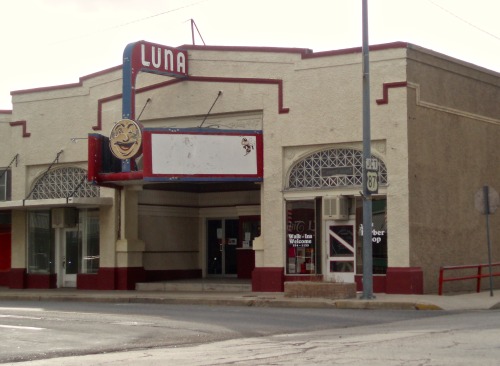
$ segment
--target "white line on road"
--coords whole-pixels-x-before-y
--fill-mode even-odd
[[[31,327],[19,326],[1,325],[0,324],[0,328],[16,329],[29,330],[42,330],[46,328]]]
[[[1,315],[0,313],[0,318],[8,318],[21,319],[36,320],[40,320],[43,318],[39,317],[31,317],[25,316],[7,315]]]

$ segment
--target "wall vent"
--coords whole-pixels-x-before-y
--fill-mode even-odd
[[[349,220],[349,199],[344,196],[328,196],[323,198],[323,219],[328,220]]]

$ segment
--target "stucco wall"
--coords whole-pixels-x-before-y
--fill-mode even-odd
[[[279,259],[283,258],[285,238],[284,233],[283,196],[315,197],[333,193],[324,191],[285,192],[281,199],[275,198],[285,186],[290,168],[304,156],[322,149],[345,147],[362,150],[362,83],[361,54],[356,53],[330,58],[306,59],[296,63],[294,72],[285,86],[285,105],[290,106],[290,114],[279,116],[275,124],[264,124],[265,137],[267,134],[265,159],[266,169],[272,169],[271,177],[266,176],[263,194],[263,212],[271,212],[274,217],[272,225],[264,223],[264,237],[266,249],[270,246],[280,251]],[[376,100],[382,97],[383,83],[406,80],[406,48],[401,49],[379,51],[371,53],[371,133],[373,142],[372,153],[384,160],[389,173],[389,185],[380,191],[387,194],[388,200],[389,262],[390,266],[406,266],[409,262],[408,218],[406,140],[406,89],[402,88],[391,91],[391,104],[377,106]],[[360,186],[332,192],[359,196]],[[273,263],[278,266],[278,260]],[[276,222],[278,216],[280,221]]]
[[[487,263],[487,247],[485,217],[477,212],[474,206],[474,195],[485,183],[500,191],[500,104],[500,75],[470,68],[463,64],[425,52],[411,50],[408,68],[409,93],[408,128],[409,133],[410,231],[411,265],[424,268],[424,291],[431,292],[437,291],[439,266],[444,265],[454,265]],[[499,215],[491,215],[491,238],[500,238]],[[474,289],[470,280],[465,282],[445,284],[447,290]],[[493,239],[493,260],[498,260],[500,253],[499,242]]]
[[[140,229],[139,234],[141,238],[146,244],[144,256],[144,269],[149,270],[194,269],[199,269],[198,217],[168,217],[162,216],[140,215],[139,222]]]

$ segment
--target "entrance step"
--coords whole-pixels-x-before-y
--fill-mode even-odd
[[[220,280],[216,279],[198,279],[196,280],[184,280],[159,282],[141,283],[136,284],[136,290],[141,291],[175,292],[252,292],[251,280],[229,279],[224,279]]]

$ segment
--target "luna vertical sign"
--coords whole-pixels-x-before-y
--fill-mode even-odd
[[[125,119],[135,119],[135,86],[137,74],[141,71],[151,73],[170,76],[178,78],[186,78],[188,75],[188,58],[187,51],[144,41],[138,41],[127,45],[124,51],[123,60],[123,94],[122,117]]]

